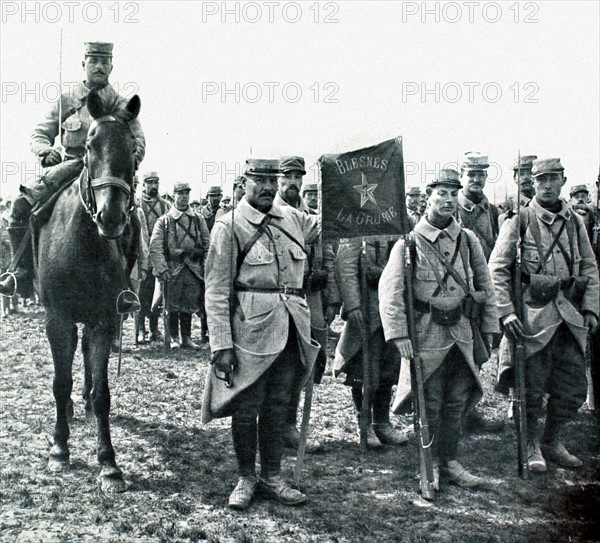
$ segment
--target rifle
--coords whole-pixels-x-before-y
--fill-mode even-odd
[[[62,28],[60,31],[59,62],[59,82],[58,105],[58,144],[57,149],[61,156],[63,161],[65,157],[65,150],[63,146],[62,139],[62,121],[63,123],[62,114],[63,111],[62,106],[62,59],[63,39]]]
[[[169,294],[168,280],[163,280],[161,284],[163,292],[163,310],[164,340],[164,347],[165,351],[170,351],[170,343],[171,339],[170,334],[169,317],[170,319]]]
[[[517,437],[518,459],[518,472],[521,479],[525,480],[529,479],[527,451],[527,430],[525,384],[525,367],[523,337],[518,337],[513,342],[513,354],[515,373],[515,383],[513,407]],[[521,192],[520,181],[520,152],[519,150],[517,166],[517,195],[516,226],[518,237],[515,265],[514,298],[515,312],[519,320],[523,323],[523,305],[521,285],[522,267],[522,245],[520,203]]]
[[[367,244],[363,239],[361,248],[359,271],[360,278],[361,308],[364,320],[364,326],[365,332],[361,339],[362,361],[362,374],[363,388],[362,401],[360,413],[360,445],[361,451],[365,452],[368,448],[367,437],[368,427],[370,423],[370,417],[372,390],[372,378],[371,363],[369,353],[369,319],[368,317],[369,311],[367,279]]]
[[[420,484],[421,494],[424,499],[431,501],[435,501],[434,471],[431,447],[434,439],[430,436],[425,403],[423,374],[416,331],[414,307],[414,298],[412,282],[413,264],[411,253],[415,247],[414,238],[409,235],[405,237],[405,275],[406,297],[406,312],[408,324],[409,335],[413,348],[414,355],[411,361],[411,383],[414,411],[414,424],[419,446]]]

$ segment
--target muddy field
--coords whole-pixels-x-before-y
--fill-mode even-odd
[[[494,435],[471,435],[462,440],[461,455],[465,465],[489,481],[485,488],[474,491],[445,486],[433,505],[418,499],[416,440],[401,448],[386,447],[381,451],[360,452],[349,390],[329,374],[316,389],[311,431],[324,445],[323,452],[307,457],[301,485],[311,501],[302,508],[288,508],[269,501],[257,501],[243,514],[227,509],[227,498],[237,479],[228,418],[203,427],[199,421],[204,378],[208,363],[208,350],[172,352],[167,357],[158,345],[134,346],[131,320],[125,323],[122,377],[116,378],[116,354],[111,361],[113,443],[129,486],[124,494],[103,495],[96,485],[95,425],[85,421],[81,390],[81,359],[78,353],[74,373],[75,419],[71,427],[71,471],[60,474],[49,473],[46,467],[54,421],[53,376],[49,347],[44,335],[43,310],[31,306],[1,321],[0,446],[0,541],[5,542],[173,542],[206,541],[214,543],[319,542],[575,542],[600,541],[600,431],[590,412],[584,407],[566,435],[567,446],[584,459],[584,468],[566,471],[551,464],[547,473],[524,483],[517,477],[513,425]],[[504,398],[490,392],[495,369],[484,366],[487,391],[483,406],[488,417],[504,420],[508,406]],[[284,461],[284,473],[291,478],[295,458],[290,450]],[[394,422],[411,434],[411,418],[395,417]]]

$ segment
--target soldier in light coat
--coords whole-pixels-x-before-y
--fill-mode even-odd
[[[534,160],[532,171],[536,195],[522,212],[520,233],[515,216],[504,222],[489,264],[497,299],[500,318],[506,335],[511,338],[522,337],[524,345],[527,425],[528,431],[528,463],[531,471],[544,472],[547,468],[546,460],[566,467],[582,466],[581,460],[568,452],[560,439],[565,424],[571,420],[585,400],[587,388],[584,357],[588,332],[597,326],[599,306],[599,278],[594,255],[582,220],[559,195],[565,182],[564,170],[558,158]],[[522,285],[512,285],[518,238],[522,237]],[[499,390],[506,391],[514,379],[513,367],[503,367],[499,377]],[[513,287],[523,290],[523,322],[517,317],[513,301]],[[539,420],[543,413],[543,401],[545,392],[548,396],[546,419],[540,447]]]
[[[367,429],[367,445],[371,448],[378,448],[384,445],[403,445],[409,440],[390,423],[390,407],[392,395],[392,387],[398,382],[400,363],[400,357],[392,344],[386,344],[379,314],[378,286],[382,270],[388,259],[389,252],[394,243],[383,236],[381,239],[371,239],[367,244],[367,299],[366,303],[368,314],[364,315],[362,308],[359,268],[362,245],[360,240],[341,240],[336,257],[336,275],[340,299],[343,305],[342,316],[347,318],[337,346],[334,364],[334,373],[346,373],[345,385],[350,386],[360,428],[361,409],[363,398],[362,344],[361,340],[364,334],[368,334],[369,358],[371,365],[376,369],[371,377],[373,391]]]
[[[162,281],[168,283],[168,296],[163,302],[169,306],[169,323],[172,349],[180,347],[195,349],[200,348],[191,338],[192,314],[199,310],[200,288],[204,280],[203,265],[210,241],[208,229],[203,218],[193,211],[188,202],[191,189],[189,183],[179,182],[174,185],[174,204],[168,212],[156,221],[150,243],[150,253],[154,274]],[[181,342],[179,338],[179,329],[181,329]]]
[[[318,234],[316,226],[309,216],[287,206],[279,206],[273,202],[280,173],[278,160],[248,159],[244,175],[245,195],[234,210],[217,219],[211,235],[211,243],[206,264],[206,307],[212,356],[212,367],[207,378],[203,400],[203,423],[217,417],[231,416],[233,442],[239,470],[239,481],[229,499],[229,507],[245,510],[250,504],[258,484],[262,493],[288,505],[297,505],[306,502],[306,496],[288,485],[281,477],[282,433],[287,410],[293,391],[304,384],[311,372],[320,346],[311,339],[309,310],[302,287],[306,258],[306,247]],[[256,476],[257,443],[260,451],[261,467],[260,480]]]
[[[143,190],[140,202],[140,207],[144,214],[146,227],[150,236],[152,235],[157,220],[167,212],[171,206],[168,202],[159,196],[159,185],[160,179],[156,171],[150,171],[143,174]],[[159,310],[152,311],[152,303],[156,281],[151,266],[147,274],[140,286],[140,300],[141,304],[140,321],[140,328],[145,340],[146,335],[145,320],[148,317],[150,332],[150,341],[162,342],[164,338],[158,327],[159,315]]]
[[[454,218],[460,186],[458,171],[450,169],[441,170],[439,178],[428,185],[428,211],[413,230],[415,244],[413,284],[415,307],[417,315],[416,330],[420,357],[422,361],[426,411],[433,442],[434,469],[438,485],[440,471],[444,478],[460,486],[471,487],[483,484],[483,479],[468,472],[457,460],[461,428],[461,415],[466,404],[474,396],[481,397],[482,387],[476,362],[475,333],[481,334],[489,347],[493,334],[499,331],[493,288],[482,249],[477,237],[471,231],[462,228]],[[403,367],[414,354],[414,347],[409,337],[405,303],[405,241],[400,239],[393,248],[379,284],[380,314],[386,341],[393,342],[403,358]],[[447,272],[439,255],[451,262],[456,274],[462,278],[460,282]],[[411,390],[398,389],[396,405],[401,406]],[[467,303],[478,311],[479,317],[474,321],[466,315]]]
[[[107,81],[112,70],[112,43],[96,42],[87,42],[85,46],[85,55],[82,65],[87,78],[62,94],[60,99],[61,109],[56,102],[45,117],[33,130],[30,140],[32,151],[46,170],[41,178],[23,184],[20,188],[21,193],[13,203],[8,231],[13,254],[15,254],[27,231],[29,218],[33,206],[38,202],[45,199],[66,183],[81,173],[87,135],[92,119],[87,109],[86,99],[91,89],[96,90],[103,103],[103,110],[118,119],[129,123],[136,142],[136,160],[138,165],[143,159],[145,151],[145,140],[138,118],[131,120],[131,116],[125,107],[129,100],[120,96]],[[19,267],[15,272],[17,279],[17,287],[23,297],[30,297],[33,291],[33,255],[30,247],[21,256]],[[9,275],[0,280],[0,294],[8,294],[14,290],[14,279]],[[59,134],[59,123],[64,148],[64,158],[57,148],[52,147]],[[62,115],[59,122],[59,110]]]

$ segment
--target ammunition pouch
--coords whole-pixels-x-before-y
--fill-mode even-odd
[[[383,270],[382,266],[371,265],[367,267],[366,276],[366,281],[369,288],[373,289],[377,289],[378,287],[379,280],[382,274]]]
[[[589,277],[581,276],[571,276],[568,280],[564,286],[564,294],[567,299],[572,303],[578,306],[580,305],[582,301],[588,285]]]
[[[323,270],[315,270],[304,276],[303,286],[304,292],[317,292],[325,289],[327,285],[328,279],[328,273]]]
[[[451,326],[455,325],[459,322],[462,315],[462,297],[434,297],[429,302],[429,306],[433,322],[438,325],[443,326]]]
[[[529,276],[530,282],[530,295],[533,300],[541,304],[546,304],[555,299],[557,296],[561,286],[561,281],[558,277],[541,274],[532,274]]]
[[[467,318],[472,320],[476,320],[480,318],[483,311],[483,307],[486,295],[486,292],[479,292],[475,291],[469,293],[462,301],[462,314]]]

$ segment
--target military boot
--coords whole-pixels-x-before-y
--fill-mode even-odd
[[[7,296],[12,296],[15,292],[24,298],[29,298],[33,293],[33,256],[31,244],[31,240],[26,240],[27,245],[24,250],[13,274],[6,273],[0,276],[0,294]],[[18,226],[8,226],[7,231],[11,247],[11,252],[13,256],[17,253],[18,249],[28,232],[28,227],[23,224]]]
[[[369,416],[367,427],[367,444],[368,448],[375,449],[380,449],[383,445],[377,436],[373,428],[370,417]],[[361,434],[361,416],[359,413],[357,417],[358,425],[358,436],[360,440]]]
[[[543,436],[541,442],[541,451],[545,459],[558,464],[563,467],[574,468],[581,467],[584,463],[577,457],[569,453],[565,446],[560,442],[560,435],[564,427],[564,423],[555,421],[551,414],[547,414]]]
[[[160,331],[158,327],[158,317],[153,315],[149,316],[150,337],[150,341],[155,342],[164,342],[164,336]]]

